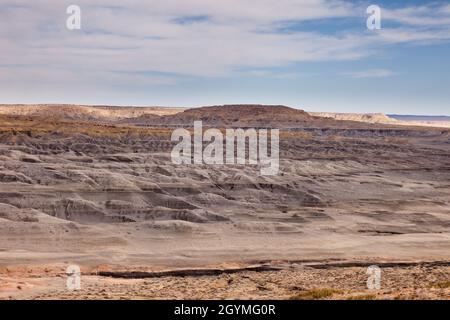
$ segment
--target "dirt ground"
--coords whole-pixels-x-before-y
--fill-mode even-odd
[[[380,289],[368,289],[367,284],[367,266],[342,266],[330,265],[322,267],[293,263],[278,264],[279,270],[262,272],[250,271],[204,276],[160,276],[153,278],[131,279],[106,277],[97,274],[103,270],[112,270],[118,267],[102,266],[81,269],[81,290],[70,290],[66,284],[68,277],[65,272],[66,266],[60,265],[49,265],[45,267],[22,266],[3,268],[0,277],[0,299],[162,299],[335,299],[347,300],[352,299],[364,300],[387,299],[450,299],[450,262],[441,264],[425,263],[406,265],[381,265]],[[136,267],[135,270],[144,270],[144,267]]]
[[[66,108],[52,116],[49,108],[42,109],[44,113],[4,114],[0,117],[0,296],[5,299],[90,298],[175,299],[194,298],[204,299],[255,298],[288,299],[293,297],[345,299],[357,296],[376,299],[415,298],[448,299],[450,243],[450,130],[442,128],[391,126],[311,117],[305,112],[284,107],[250,106],[234,106],[229,110],[225,108],[203,108],[163,115],[135,114],[124,120],[124,110]],[[247,125],[280,127],[280,168],[278,176],[261,176],[257,165],[176,165],[171,160],[170,153],[174,145],[170,138],[172,126],[180,123],[188,126],[200,116],[208,125]],[[266,261],[280,269],[261,272],[242,270],[231,274],[220,270],[209,275],[187,274],[182,278],[169,275],[140,279],[109,278],[99,274],[98,269],[158,271],[190,268],[194,270],[215,267],[240,269]],[[365,288],[367,263],[394,263],[383,266],[382,289],[373,292]],[[65,287],[65,269],[71,263],[82,267],[82,291],[70,292]],[[329,266],[323,270],[304,262],[363,261],[364,265]],[[400,265],[400,261],[414,261],[416,265]],[[428,261],[439,261],[445,264],[422,264]]]

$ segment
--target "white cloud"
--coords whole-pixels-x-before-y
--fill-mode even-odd
[[[312,32],[300,32],[293,34],[274,33],[272,24],[277,21],[290,19],[305,20],[350,15],[350,5],[336,1],[312,0],[297,1],[289,0],[276,1],[266,0],[250,1],[163,0],[143,3],[139,1],[97,1],[94,7],[91,1],[78,1],[82,11],[82,32],[65,30],[65,5],[59,1],[38,1],[31,3],[15,0],[15,6],[0,13],[0,20],[7,24],[0,34],[6,45],[0,56],[4,64],[47,65],[56,68],[68,68],[106,71],[118,68],[129,71],[152,71],[174,73],[197,76],[222,76],[230,74],[241,67],[266,67],[281,66],[297,61],[309,61],[354,59],[365,55],[359,48],[358,38],[350,35],[338,37]],[[184,16],[209,16],[207,20],[196,23],[178,24],[174,22],[175,18]]]
[[[387,28],[378,34],[379,40],[385,43],[390,44],[408,43],[423,44],[434,43],[450,40],[450,28],[446,29],[432,30],[425,30],[409,28],[393,28],[387,29]]]
[[[283,33],[276,30],[280,23],[288,21],[303,21],[364,16],[365,10],[347,1],[329,0],[156,0],[149,1],[127,0],[35,0],[4,0],[0,5],[0,43],[0,83],[19,89],[25,83],[31,82],[59,86],[70,81],[70,90],[90,86],[111,87],[121,85],[136,86],[169,85],[177,82],[177,75],[200,77],[224,77],[238,74],[243,70],[257,70],[265,68],[284,67],[296,62],[309,61],[353,60],[370,56],[382,46],[400,43],[424,43],[450,40],[450,28],[440,25],[447,23],[449,7],[442,7],[441,11],[434,12],[432,7],[425,6],[383,11],[383,17],[398,21],[403,25],[395,29],[383,29],[375,33],[365,31],[365,23],[361,23],[361,31],[327,33],[306,31]],[[65,28],[66,7],[74,2],[82,8],[82,31],[70,31]],[[186,23],[179,23],[187,17]]]
[[[396,75],[396,73],[390,70],[386,69],[370,69],[368,70],[362,70],[344,73],[342,75],[348,76],[359,79],[362,78],[381,78],[390,77]]]
[[[430,26],[436,26],[441,27],[450,25],[450,5],[443,5],[439,6],[433,5],[428,6],[421,6],[411,7],[396,9],[383,9],[382,13],[382,17],[385,19],[397,21],[404,24],[429,27]]]

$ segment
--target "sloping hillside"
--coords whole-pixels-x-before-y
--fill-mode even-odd
[[[373,123],[392,124],[396,124],[397,120],[390,117],[382,113],[371,113],[367,114],[351,113],[338,113],[316,112],[310,112],[311,115],[319,117],[330,118],[337,120],[356,121],[360,122]]]
[[[107,106],[64,105],[52,104],[44,104],[42,105],[0,105],[0,114],[18,116],[29,116],[49,119],[68,120],[87,120],[112,121],[120,119],[132,118],[147,114],[160,115],[158,116],[173,114],[185,110],[181,108],[151,107],[129,107]]]

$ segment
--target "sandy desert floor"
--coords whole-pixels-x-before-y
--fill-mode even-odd
[[[140,115],[131,120],[112,121],[107,113],[101,120],[75,114],[69,120],[31,115],[0,115],[0,298],[208,298],[352,298],[448,298],[450,251],[450,135],[449,129],[401,127],[322,120],[298,113],[298,126],[293,126],[291,112],[273,122],[282,127],[280,141],[280,174],[276,176],[260,176],[258,166],[179,166],[170,162],[170,152],[174,144],[170,141],[170,126],[183,120],[183,113],[163,116]],[[160,276],[141,279],[113,278],[99,275],[99,269],[125,272],[215,268],[244,268],[255,265],[266,264],[278,269],[264,272],[239,270],[235,273],[217,272],[211,275]],[[83,270],[83,290],[75,292],[65,290],[65,266],[77,263]],[[384,265],[381,291],[370,292],[365,288],[366,268],[370,264]],[[312,266],[331,262],[347,264],[322,268]]]
[[[393,299],[450,299],[450,265],[441,263],[381,264],[381,289],[367,289],[366,266],[354,264],[340,266],[311,263],[278,263],[271,264],[277,270],[267,271],[241,271],[234,273],[221,273],[210,275],[161,276],[144,278],[116,278],[99,274],[119,268],[122,272],[128,267],[120,266],[98,266],[94,268],[84,268],[81,277],[81,290],[68,290],[66,284],[65,265],[60,265],[9,267],[7,271],[3,269],[0,278],[1,284],[0,299],[73,299],[77,300],[96,299],[225,299],[306,299],[310,300],[325,299],[364,300]],[[237,269],[236,264],[220,266],[226,270]],[[135,266],[131,270],[148,270],[148,266],[139,267]]]

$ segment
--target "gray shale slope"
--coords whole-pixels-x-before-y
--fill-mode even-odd
[[[302,111],[279,106],[227,106],[162,113],[155,107],[153,113],[124,115],[122,111],[114,111],[121,116],[108,115],[84,117],[70,113],[48,120],[38,114],[1,114],[0,125],[0,265],[74,262],[89,264],[104,263],[124,265],[141,264],[184,267],[226,262],[337,260],[397,261],[401,260],[444,261],[450,259],[450,135],[447,129],[401,127],[317,118]],[[280,127],[280,174],[275,176],[261,176],[258,166],[230,165],[214,166],[200,165],[182,166],[171,163],[170,152],[174,144],[170,139],[172,127],[192,125],[192,120],[201,115],[205,125],[229,127]]]

